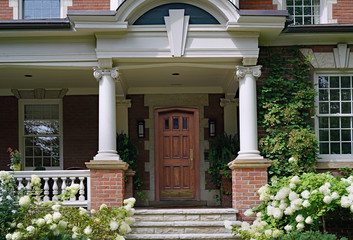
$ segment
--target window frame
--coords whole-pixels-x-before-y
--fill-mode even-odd
[[[340,162],[344,163],[353,161],[353,121],[352,119],[351,131],[351,144],[352,154],[322,154],[318,153],[318,162]],[[314,73],[314,86],[316,91],[319,92],[319,81],[318,83],[319,76],[341,76],[339,77],[346,76],[352,76],[351,88],[350,88],[353,94],[353,71],[318,71]],[[333,116],[344,117],[344,116],[353,118],[353,111],[349,114],[342,115],[341,113],[331,114],[319,114],[319,93],[315,97],[315,120],[314,118],[315,126],[315,133],[319,144],[319,117],[324,115],[325,116],[329,116],[329,115]],[[352,105],[351,110],[353,109],[353,95],[350,96],[352,97],[351,101]],[[339,102],[341,103],[342,101],[340,98]],[[342,142],[342,140],[339,141]]]
[[[24,106],[28,104],[40,105],[51,104],[57,104],[59,107],[59,132],[60,162],[60,166],[58,167],[45,167],[47,171],[48,170],[63,170],[63,136],[63,114],[62,99],[19,99],[19,115],[18,113],[19,119],[19,149],[22,155],[22,159],[21,159],[24,171],[25,170],[32,170],[36,167],[26,167],[25,164],[24,160],[25,156],[24,141]]]

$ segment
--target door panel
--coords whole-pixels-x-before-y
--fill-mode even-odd
[[[189,111],[176,110],[172,111],[159,112],[156,116],[156,148],[157,186],[157,199],[196,199],[198,190],[196,189],[197,175],[195,165],[196,154],[195,147],[198,147],[198,135],[194,133],[199,129],[195,129],[198,119],[195,115],[194,111]]]

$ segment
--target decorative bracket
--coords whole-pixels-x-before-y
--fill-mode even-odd
[[[169,10],[169,15],[168,17],[164,17],[167,30],[169,43],[172,56],[176,57],[180,57],[185,54],[184,53],[186,42],[186,38],[188,29],[189,21],[190,16],[184,16],[184,9],[176,9],[172,10],[173,9]]]
[[[350,50],[345,43],[340,43],[342,44],[337,44],[337,48],[335,48],[333,49],[336,66],[338,68],[347,68],[349,64]]]

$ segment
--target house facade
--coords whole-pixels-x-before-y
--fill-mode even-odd
[[[124,196],[124,177],[129,165],[122,161],[116,147],[116,133],[125,133],[138,143],[138,173],[142,183],[142,189],[150,203],[164,201],[202,201],[209,206],[217,205],[218,190],[213,190],[207,173],[209,140],[219,133],[240,134],[240,153],[230,166],[233,171],[233,207],[244,210],[258,201],[253,190],[267,182],[266,168],[271,164],[258,152],[258,136],[256,94],[257,79],[261,78],[260,53],[263,47],[277,48],[299,46],[303,56],[310,56],[313,71],[312,80],[319,92],[316,103],[318,107],[315,125],[320,147],[319,169],[332,169],[352,166],[352,114],[353,62],[350,47],[353,29],[351,16],[353,5],[344,0],[208,0],[200,1],[170,0],[103,0],[99,1],[65,0],[5,0],[0,3],[0,168],[7,170],[9,161],[7,147],[19,149],[23,157],[23,171],[29,171],[42,166],[47,170],[90,169],[92,202],[102,203],[108,193],[119,204]],[[99,185],[105,185],[111,192],[102,190]]]

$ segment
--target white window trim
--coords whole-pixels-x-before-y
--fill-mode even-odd
[[[351,154],[318,154],[318,162],[332,163],[339,162],[345,163],[346,162],[353,162],[353,153]],[[353,70],[347,70],[343,71],[318,71],[314,73],[314,76],[315,90],[318,91],[318,76],[320,75],[333,76],[352,76],[353,74]],[[318,117],[319,113],[319,109],[318,105],[319,101],[319,98],[318,93],[315,97],[315,111],[316,115],[315,120],[315,133],[318,140],[319,124]],[[352,114],[348,115],[353,117],[353,113],[350,113]],[[353,138],[351,141],[352,141],[353,144]],[[353,90],[353,85],[352,88]],[[353,125],[352,128],[353,130]]]
[[[333,23],[337,23],[337,19],[333,19],[333,4],[337,4],[337,0],[321,0],[320,3],[320,24],[326,24]],[[273,4],[276,5],[277,5],[277,10],[286,10],[287,6],[286,5],[286,1],[288,0],[273,0]]]
[[[19,110],[18,108],[19,114],[18,113],[19,119],[19,150],[23,155],[24,156],[24,123],[23,125],[24,119],[24,105],[29,104],[58,104],[59,106],[59,121],[60,127],[59,131],[60,141],[60,167],[45,167],[47,171],[48,170],[62,170],[63,168],[63,114],[62,99],[45,99],[41,100],[37,99],[19,99]],[[24,160],[24,158],[22,158],[22,163],[24,170],[32,170],[35,168],[33,167],[25,167]]]
[[[22,0],[9,0],[9,7],[12,7],[13,9],[13,18],[14,20],[21,19],[23,18],[22,13]],[[60,0],[60,18],[65,18],[67,17],[68,7],[73,5],[73,4],[72,0]]]

